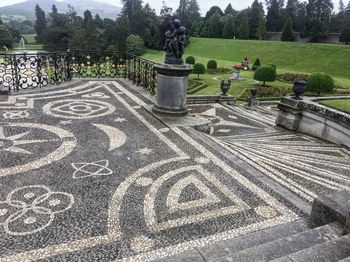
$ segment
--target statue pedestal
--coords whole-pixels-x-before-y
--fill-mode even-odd
[[[192,71],[192,67],[186,64],[182,65],[175,65],[159,63],[153,66],[157,72],[157,89],[156,104],[152,109],[155,113],[167,115],[172,116],[183,116],[188,114],[188,110],[186,106],[187,91],[188,85],[188,76]]]

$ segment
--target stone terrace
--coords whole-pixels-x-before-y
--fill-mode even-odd
[[[123,259],[142,261],[162,259],[205,261],[222,255],[220,249],[205,253],[206,246],[214,246],[223,241],[232,241],[268,229],[272,235],[278,235],[276,228],[283,230],[304,222],[309,216],[313,199],[319,196],[342,190],[350,190],[350,152],[345,148],[306,136],[286,131],[275,127],[276,111],[270,107],[261,107],[256,111],[219,104],[190,106],[191,115],[196,118],[207,118],[214,124],[206,133],[185,125],[166,125],[150,112],[151,100],[132,85],[119,81],[80,81],[63,88],[48,88],[14,95],[0,101],[0,261],[117,261]],[[195,250],[197,256],[191,258]]]

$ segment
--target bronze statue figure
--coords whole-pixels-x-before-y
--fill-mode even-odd
[[[179,19],[176,19],[171,23],[173,31],[168,30],[165,34],[166,38],[164,49],[166,53],[165,59],[165,63],[168,64],[175,64],[180,65],[184,63],[182,56],[183,56],[186,42],[186,29],[183,25],[182,27]]]

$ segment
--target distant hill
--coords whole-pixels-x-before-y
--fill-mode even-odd
[[[51,0],[29,0],[24,2],[16,4],[0,7],[0,15],[7,18],[11,18],[16,19],[16,17],[24,17],[31,20],[35,18],[35,12],[34,10],[37,3],[47,14],[51,11],[52,4],[55,4],[59,12],[68,12],[68,4],[72,6],[79,15],[83,15],[84,11],[88,9],[94,14],[99,14],[103,18],[108,18],[115,19],[120,12],[121,8],[115,6],[107,3],[90,0],[65,0],[61,1]]]

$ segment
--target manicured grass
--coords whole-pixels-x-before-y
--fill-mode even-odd
[[[36,39],[35,41],[36,34],[22,34],[23,38],[26,40],[27,44],[36,44]]]
[[[262,64],[274,64],[279,68],[287,69],[297,71],[310,72],[327,72],[333,76],[349,77],[350,65],[350,46],[340,45],[302,43],[275,42],[271,41],[236,40],[224,39],[195,38],[190,38],[191,41],[186,50],[186,55],[200,56],[229,61],[231,63],[239,63],[244,57],[248,57],[252,64],[256,58],[259,58]]]
[[[26,51],[31,50],[43,50],[43,46],[39,44],[27,44],[26,43],[25,48]],[[15,49],[19,49],[20,48],[18,43],[17,45],[16,43],[15,48]]]
[[[328,100],[322,101],[319,103],[339,110],[348,113],[350,113],[350,99],[340,99],[338,100]]]
[[[303,72],[307,73],[320,72],[327,72],[333,77],[337,86],[346,89],[350,89],[350,57],[350,46],[319,44],[291,43],[267,41],[241,40],[216,39],[202,38],[194,38],[192,37],[188,46],[185,51],[184,58],[191,55],[195,57],[197,63],[202,63],[206,65],[208,60],[215,59],[218,63],[218,67],[227,67],[231,68],[233,64],[240,63],[244,57],[248,57],[251,64],[254,63],[255,59],[259,58],[262,64],[276,64],[278,73],[291,72]],[[148,50],[144,57],[155,62],[162,62],[164,59],[164,52],[160,51]]]

